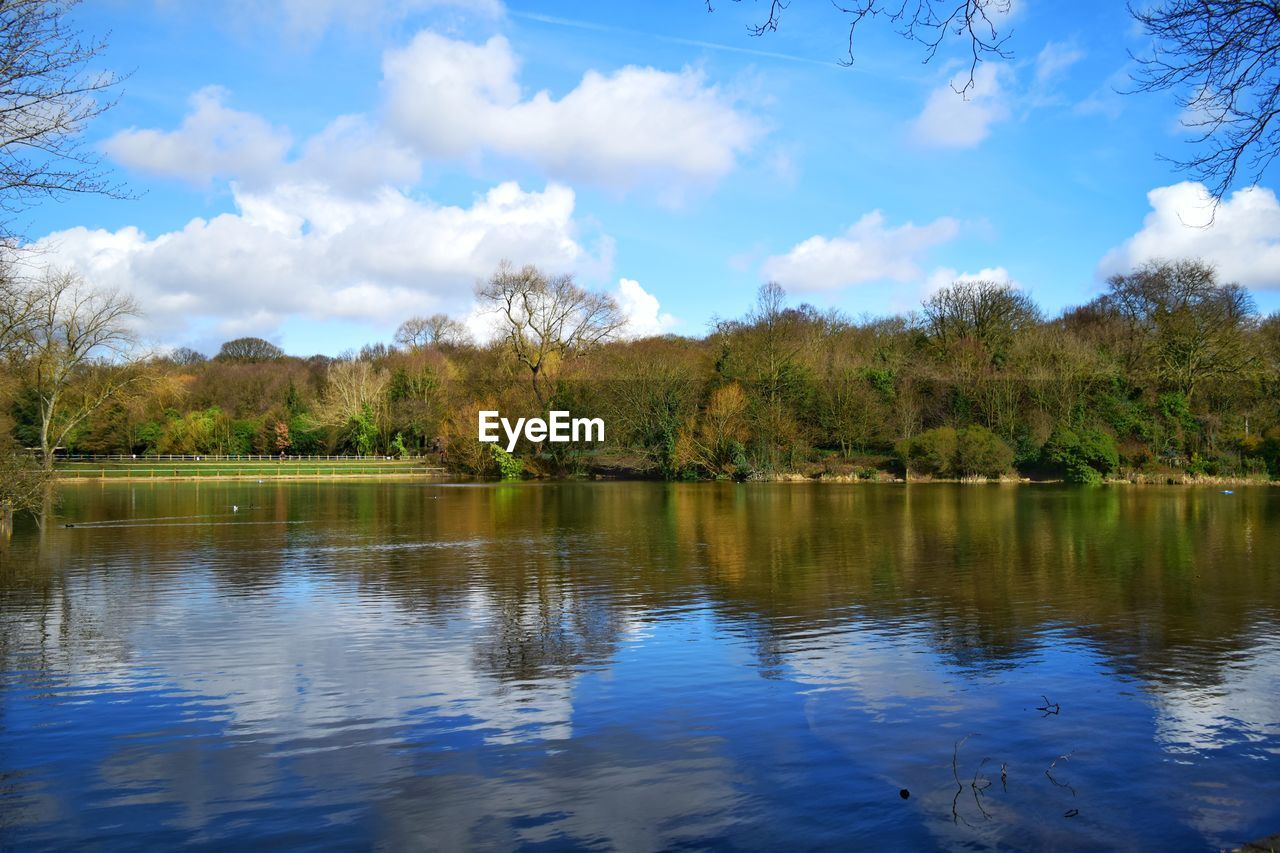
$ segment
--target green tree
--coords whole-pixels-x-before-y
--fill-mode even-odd
[[[956,452],[953,467],[955,474],[962,477],[979,477],[998,478],[1010,472],[1014,461],[1014,450],[992,431],[980,425],[970,425],[957,432]]]
[[[379,430],[372,405],[365,403],[352,419],[350,426],[351,443],[359,456],[374,456],[378,448]]]
[[[1119,456],[1114,438],[1103,431],[1093,428],[1087,428],[1077,431],[1059,425],[1052,433],[1042,449],[1041,456],[1043,463],[1062,475],[1067,482],[1097,484],[1116,470],[1119,464]]]

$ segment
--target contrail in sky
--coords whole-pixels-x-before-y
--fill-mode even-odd
[[[512,17],[553,25],[600,32],[642,36],[665,42],[727,52],[737,53],[791,62],[835,68],[845,71],[850,69],[835,62],[820,60],[787,54],[661,34],[608,25],[595,22],[572,19],[538,13],[510,10],[506,13]]]

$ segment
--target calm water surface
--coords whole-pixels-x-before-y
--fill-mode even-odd
[[[131,848],[181,845],[435,848],[798,849],[1218,849],[1280,830],[1280,490],[935,486],[575,484],[484,485],[301,482],[81,486],[65,490],[57,526],[21,523],[0,550],[0,846]]]

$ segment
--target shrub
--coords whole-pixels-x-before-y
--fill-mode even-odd
[[[520,479],[524,473],[524,463],[520,458],[516,457],[497,445],[497,444],[490,445],[492,454],[500,476],[504,480],[511,480]]]
[[[1042,462],[1062,475],[1067,482],[1095,484],[1101,483],[1104,477],[1114,472],[1119,464],[1119,456],[1114,437],[1098,429],[1087,428],[1077,432],[1066,427],[1058,426],[1052,433],[1042,449],[1041,456]]]
[[[950,427],[940,427],[923,432],[913,438],[899,443],[897,452],[907,470],[912,473],[941,477],[969,477],[973,476],[998,477],[1011,470],[1015,455],[1011,447],[995,434],[985,427],[973,425],[958,431]]]
[[[897,452],[908,472],[938,476],[953,476],[958,439],[957,431],[950,427],[939,427],[921,433],[910,439],[904,440],[898,444]]]
[[[954,467],[956,473],[961,476],[981,476],[995,478],[1010,472],[1014,459],[1014,452],[1002,439],[987,428],[977,425],[972,425],[959,431],[957,438],[957,445]]]

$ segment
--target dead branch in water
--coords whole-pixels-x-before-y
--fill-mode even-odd
[[[957,785],[957,790],[953,799],[952,807],[953,823],[958,822],[963,822],[968,826],[973,827],[960,813],[958,807],[958,801],[964,789],[958,775],[958,749],[973,735],[969,734],[958,740],[954,745],[952,765],[954,779]]]
[[[1061,782],[1054,778],[1051,772],[1059,761],[1065,761],[1070,759],[1074,752],[1075,751],[1057,757],[1045,771],[1046,777],[1056,786],[1065,788],[1071,791],[1072,795],[1076,797],[1076,790],[1069,784]]]
[[[965,784],[960,779],[958,771],[958,750],[973,735],[969,733],[954,744],[952,764],[953,778],[957,786],[957,790],[953,798],[952,807],[953,822],[963,822],[972,828],[972,824],[959,812],[959,800],[965,788]],[[986,820],[991,820],[991,815],[985,808],[982,802],[983,792],[993,784],[990,780],[982,776],[982,771],[986,764],[992,760],[990,757],[984,757],[978,766],[968,786],[973,794],[976,806]],[[1002,764],[1002,782],[1004,781],[1006,764]]]
[[[979,777],[983,767],[990,759],[985,756],[975,773],[970,785],[974,795],[975,803],[985,819],[990,819],[990,815],[983,806],[981,800],[982,791],[991,786],[990,780],[982,779],[983,784],[979,786]]]

